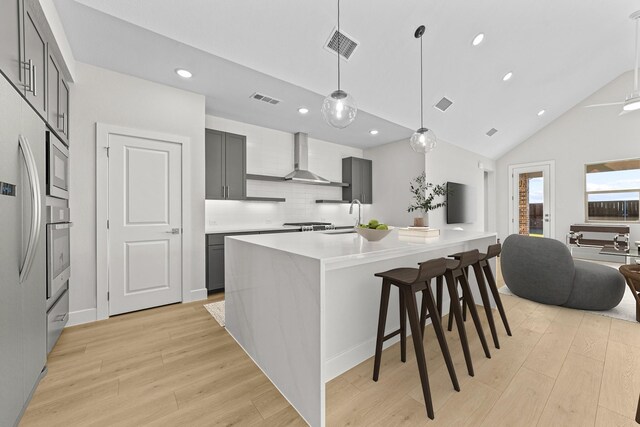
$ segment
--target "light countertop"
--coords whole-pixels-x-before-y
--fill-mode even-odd
[[[209,226],[205,227],[205,234],[221,234],[225,233],[246,232],[274,231],[285,230],[300,230],[301,227],[297,226],[269,225],[261,224],[263,225],[240,225],[232,226],[234,225],[222,226]]]
[[[295,234],[281,233],[283,234],[235,236],[229,238],[310,258],[331,262],[382,257],[391,257],[423,252],[463,243],[473,240],[498,236],[495,232],[456,230],[441,230],[440,236],[423,238],[399,236],[396,228],[387,237],[377,242],[369,242],[355,233],[347,234],[327,232],[319,232]]]
[[[205,227],[205,234],[210,234],[241,233],[246,233],[268,231],[297,230],[301,230],[300,226],[269,225],[262,224],[255,225],[242,225],[210,226]],[[335,225],[336,228],[353,227],[353,225]]]

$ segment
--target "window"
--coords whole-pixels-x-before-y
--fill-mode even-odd
[[[585,170],[586,195],[585,199],[586,207],[586,221],[619,222],[636,222],[640,220],[639,214],[640,186],[640,159],[626,160],[587,164]]]

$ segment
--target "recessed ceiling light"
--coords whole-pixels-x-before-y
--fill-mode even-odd
[[[380,132],[378,130],[374,129],[373,129],[368,132],[372,135],[376,135]]]
[[[192,73],[189,71],[185,69],[176,69],[175,71],[179,76],[183,78],[188,79],[192,77]]]
[[[540,116],[544,115],[546,111],[544,109],[540,110],[537,114],[539,116]]]
[[[472,43],[473,46],[477,46],[483,42],[485,36],[484,33],[479,33],[473,38]]]
[[[502,81],[509,81],[513,76],[513,72],[509,72],[505,74],[502,79],[504,80]]]
[[[307,114],[309,112],[308,108],[304,107],[300,107],[298,110],[299,113],[302,114]]]

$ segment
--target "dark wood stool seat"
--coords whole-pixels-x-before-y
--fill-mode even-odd
[[[489,260],[499,255],[501,251],[501,245],[498,243],[489,246],[486,253],[479,253],[478,260],[472,266],[477,282],[486,315],[494,343],[494,345],[498,350],[500,346],[487,289],[488,287],[493,297],[501,317],[503,324],[508,335],[511,336],[511,332],[506,315],[489,262]],[[455,259],[459,259],[462,253],[458,253],[450,256]],[[463,306],[463,320],[466,320],[466,306]],[[451,330],[452,323],[450,319],[447,329]],[[468,279],[468,266],[466,272]]]
[[[427,414],[429,418],[434,419],[434,413],[429,384],[423,341],[426,318],[430,317],[455,391],[460,390],[457,378],[440,319],[440,314],[436,307],[430,284],[432,278],[442,276],[446,271],[446,261],[443,257],[422,263],[419,269],[409,268],[398,268],[374,275],[383,279],[374,363],[373,380],[377,381],[379,377],[381,362],[383,342],[399,334],[401,343],[401,361],[406,363],[406,319],[408,315],[424,397]],[[385,329],[391,285],[398,287],[399,291],[400,319],[400,329],[385,335]],[[416,296],[418,292],[422,293],[422,307],[420,319],[418,315]]]

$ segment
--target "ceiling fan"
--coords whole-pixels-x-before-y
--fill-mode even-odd
[[[640,45],[640,41],[638,40],[639,32],[640,10],[630,15],[630,19],[635,20],[636,30],[636,36],[634,78],[634,88],[632,93],[627,96],[624,102],[619,102],[596,104],[585,106],[585,108],[600,107],[619,105],[623,106],[620,115],[626,114],[633,111],[640,109],[640,103],[639,80],[638,82],[639,74],[639,69],[638,71],[640,53],[639,49]]]

